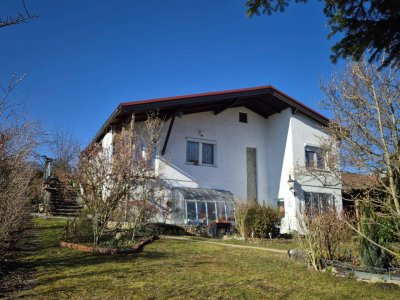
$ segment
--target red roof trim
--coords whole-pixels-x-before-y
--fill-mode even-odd
[[[160,102],[177,100],[184,99],[196,98],[210,96],[230,94],[244,92],[261,90],[266,89],[270,89],[275,92],[292,101],[296,104],[318,116],[323,119],[329,122],[329,119],[318,112],[297,100],[274,87],[270,85],[265,86],[260,86],[256,87],[228,90],[202,93],[185,95],[169,97],[158,98],[143,100],[134,101],[128,102],[124,102],[120,103],[120,107],[134,106],[137,105],[149,103],[155,103]]]
[[[208,96],[221,95],[233,93],[243,92],[264,89],[275,89],[271,86],[270,85],[266,86],[262,86],[250,88],[247,88],[228,90],[212,92],[209,92],[194,94],[176,96],[151,99],[120,103],[120,106],[128,106],[140,104],[159,102],[165,101],[169,101],[182,99],[193,98],[204,97]]]
[[[276,88],[272,86],[271,85],[271,89],[285,97],[289,99],[298,105],[302,107],[307,110],[308,110],[314,114],[315,114],[324,119],[328,122],[330,121],[330,119],[318,112],[306,105],[290,96]]]

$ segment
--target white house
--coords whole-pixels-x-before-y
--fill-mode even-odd
[[[174,213],[171,221],[178,224],[195,222],[207,224],[219,218],[229,219],[233,213],[233,199],[240,201],[254,199],[265,205],[279,206],[284,213],[281,226],[281,233],[289,232],[296,229],[296,217],[301,208],[310,202],[320,206],[329,201],[335,204],[340,211],[342,207],[341,186],[325,187],[317,180],[304,180],[294,177],[294,170],[297,165],[313,164],[317,167],[323,168],[323,162],[318,150],[321,137],[326,137],[324,130],[330,120],[322,115],[271,86],[251,88],[121,103],[98,132],[93,141],[109,145],[111,141],[109,132],[114,126],[126,123],[134,112],[135,121],[139,123],[145,120],[148,112],[156,110],[167,119],[164,126],[156,166],[162,170],[163,178],[170,186],[174,203]]]

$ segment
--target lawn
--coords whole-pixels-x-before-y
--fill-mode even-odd
[[[293,240],[289,239],[271,239],[273,240],[265,239],[264,240],[256,239],[252,240],[254,241],[234,240],[235,239],[230,240],[214,239],[199,237],[187,237],[190,239],[196,241],[210,241],[227,244],[240,245],[253,247],[270,248],[270,249],[285,250],[293,249],[297,247],[296,243]]]
[[[35,224],[42,235],[42,247],[35,255],[25,258],[36,266],[36,282],[32,288],[14,293],[11,298],[42,299],[208,299],[362,299],[400,299],[400,288],[392,285],[359,283],[351,279],[334,277],[325,273],[307,272],[303,266],[290,263],[284,254],[274,253],[253,249],[231,248],[227,246],[203,243],[198,241],[160,240],[146,246],[143,252],[136,255],[116,257],[89,254],[58,247],[59,236],[64,220],[42,220],[35,220]]]

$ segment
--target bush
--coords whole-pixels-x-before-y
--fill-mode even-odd
[[[254,201],[251,202],[238,204],[236,207],[235,216],[236,226],[240,234],[245,238],[266,238],[275,231],[276,226],[279,225],[280,220],[281,216],[277,208],[273,208],[268,206],[264,206]]]
[[[394,237],[390,228],[390,224],[384,224],[387,220],[383,218],[380,219],[375,213],[371,207],[364,206],[362,210],[361,224],[361,228],[363,232],[368,238],[382,246],[387,246],[388,243],[393,241]],[[360,239],[360,251],[362,260],[365,265],[371,267],[384,268],[388,268],[393,257],[388,252],[377,246],[372,243],[365,238],[361,236]]]
[[[180,235],[185,235],[186,233],[185,229],[183,227],[176,225],[172,224],[160,223],[149,223],[144,226],[144,231],[149,235],[171,235],[175,236]]]
[[[28,146],[20,145],[23,149],[12,149],[15,143],[20,143],[18,139],[26,138],[23,133],[19,136],[13,136],[14,133],[7,135],[0,126],[0,266],[3,260],[14,257],[14,249],[22,237],[25,230],[31,226],[31,206],[29,196],[29,185],[34,169],[31,164],[26,161],[31,149],[25,149],[24,147],[29,148]]]
[[[308,211],[303,214],[298,216],[299,224],[299,232],[294,235],[299,247],[307,252],[308,256],[308,263],[313,266],[315,270],[322,270],[323,267],[321,261],[322,259],[335,260],[351,260],[351,257],[349,257],[348,244],[351,241],[352,233],[350,229],[346,224],[343,219],[348,219],[348,216],[343,214],[339,214],[334,207],[328,207],[325,212],[319,212],[318,210]]]
[[[93,237],[92,221],[90,217],[87,209],[83,209],[78,217],[72,220],[68,220],[64,228],[62,236],[62,240],[69,242],[84,243],[92,241]]]

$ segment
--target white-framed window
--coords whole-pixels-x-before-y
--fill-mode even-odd
[[[212,142],[208,141],[187,140],[186,145],[186,163],[191,164],[198,165],[215,166],[215,158],[216,144]]]
[[[311,168],[321,169],[325,169],[326,167],[325,163],[324,154],[321,148],[319,147],[306,145],[305,148],[305,155],[306,167]]]
[[[320,213],[327,212],[328,208],[334,208],[335,206],[335,198],[333,194],[325,193],[304,192],[305,210],[307,212],[311,214],[316,214]]]
[[[208,225],[212,222],[217,221],[232,221],[234,218],[234,206],[233,202],[227,202],[208,200],[186,200],[186,224],[193,225]]]

